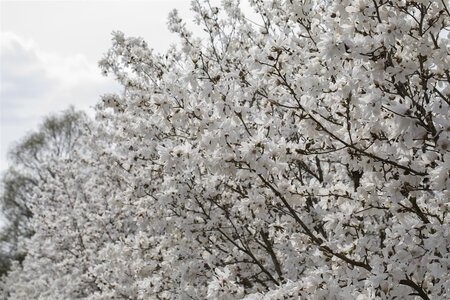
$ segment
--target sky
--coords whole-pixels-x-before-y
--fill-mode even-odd
[[[0,0],[0,142],[0,173],[8,167],[7,151],[28,132],[34,130],[46,115],[60,111],[71,105],[78,109],[82,109],[93,115],[93,108],[102,94],[121,90],[113,79],[102,76],[97,64],[111,44],[111,31],[119,30],[130,36],[142,36],[152,48],[159,52],[163,52],[172,44],[177,42],[177,36],[168,32],[166,24],[169,12],[175,7],[189,25],[194,15],[190,10],[190,0],[103,1],[8,1]]]

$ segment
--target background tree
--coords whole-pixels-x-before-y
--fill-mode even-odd
[[[79,144],[82,128],[87,121],[86,114],[71,107],[63,112],[46,117],[36,132],[31,133],[25,137],[10,150],[9,155],[11,166],[6,172],[2,179],[1,210],[6,219],[6,224],[1,233],[1,276],[7,272],[13,260],[22,261],[25,254],[19,247],[19,239],[33,235],[33,231],[28,223],[33,214],[30,206],[35,190],[41,188],[48,176],[55,176],[52,172],[52,165],[57,160],[70,159]]]

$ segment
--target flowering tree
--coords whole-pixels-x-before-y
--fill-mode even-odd
[[[0,253],[1,261],[0,276],[8,271],[11,260],[21,260],[25,253],[19,247],[19,237],[27,237],[33,234],[33,230],[29,226],[28,222],[33,215],[30,205],[35,187],[39,189],[45,178],[53,176],[51,168],[55,160],[70,158],[76,149],[80,147],[79,139],[82,133],[81,125],[87,121],[87,116],[82,112],[71,107],[59,114],[46,117],[37,131],[29,134],[16,144],[10,151],[9,156],[12,163],[10,168],[5,173],[2,179],[2,193],[0,197],[0,206],[3,214],[6,218],[6,225],[1,229],[0,238]]]
[[[447,1],[250,1],[260,19],[252,21],[244,16],[236,1],[223,1],[221,8],[192,1],[197,23],[206,30],[207,39],[194,38],[175,11],[169,16],[169,28],[180,36],[181,45],[162,55],[154,54],[143,40],[115,32],[112,47],[100,64],[106,74],[114,74],[125,90],[121,95],[105,95],[97,106],[97,126],[85,138],[87,150],[77,159],[60,165],[60,177],[38,199],[44,203],[56,193],[62,202],[70,199],[73,206],[55,205],[55,219],[65,230],[52,231],[45,208],[39,201],[35,208],[43,215],[33,223],[43,235],[28,242],[35,251],[13,275],[22,279],[9,285],[15,298],[25,297],[32,289],[36,296],[149,299],[281,299],[288,296],[309,299],[392,299],[397,298],[442,299],[449,298],[450,242],[449,212],[450,162],[450,52],[448,36],[450,17]]]

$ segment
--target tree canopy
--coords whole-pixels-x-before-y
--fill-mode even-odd
[[[175,10],[169,15],[169,29],[180,36],[180,44],[163,54],[155,54],[143,39],[114,32],[112,46],[99,64],[105,73],[115,76],[123,86],[123,93],[104,95],[98,103],[96,120],[81,136],[82,151],[74,151],[69,158],[52,161],[29,202],[33,235],[23,241],[28,253],[3,280],[5,294],[11,299],[287,299],[445,299],[450,297],[450,204],[450,112],[450,18],[448,1],[413,0],[409,1],[361,0],[249,1],[259,19],[246,17],[236,1],[224,0],[220,7],[198,1],[191,2],[196,22],[208,35],[202,39],[190,32]]]
[[[29,222],[34,213],[30,203],[36,189],[39,189],[48,177],[53,177],[52,166],[56,160],[67,159],[71,157],[76,149],[80,150],[79,139],[82,135],[83,127],[88,122],[86,114],[71,107],[59,114],[47,116],[36,131],[28,134],[13,146],[9,153],[9,158],[12,166],[4,173],[1,184],[2,190],[0,197],[0,205],[2,214],[5,218],[5,224],[0,233],[0,276],[7,272],[13,260],[21,261],[25,254],[20,245],[19,239],[33,235],[33,229],[29,227]]]

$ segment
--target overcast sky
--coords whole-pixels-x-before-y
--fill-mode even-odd
[[[160,52],[165,51],[171,43],[176,43],[176,36],[168,32],[166,24],[169,12],[174,8],[178,9],[180,15],[188,21],[194,16],[189,10],[190,0],[105,1],[0,1],[1,25],[0,101],[1,131],[0,171],[4,171],[7,167],[6,154],[11,145],[31,130],[35,129],[44,116],[52,112],[57,112],[71,105],[91,112],[101,94],[120,90],[118,85],[111,79],[102,77],[96,63],[108,49],[111,41],[111,32],[115,30],[123,31],[126,35],[143,37],[151,47]]]

